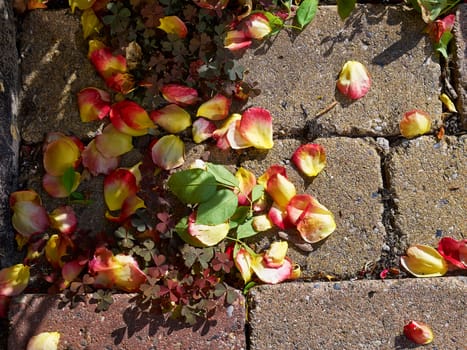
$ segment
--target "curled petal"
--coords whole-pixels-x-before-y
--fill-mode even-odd
[[[275,174],[280,174],[285,177],[287,177],[286,172],[286,168],[283,166],[275,164],[276,165],[271,165],[266,171],[265,173],[260,176],[257,180],[257,183],[261,185],[266,188],[269,178]]]
[[[112,123],[117,130],[132,136],[141,136],[148,133],[148,129],[155,127],[148,114],[141,106],[134,102],[128,100],[124,100],[113,105],[112,106],[110,112],[110,118]]]
[[[251,266],[253,270],[256,275],[262,282],[270,284],[276,284],[284,281],[291,278],[293,269],[293,265],[289,258],[286,257],[283,262],[279,267],[267,267],[264,263],[263,256],[257,256],[252,259]]]
[[[235,122],[241,119],[241,115],[236,113],[233,113],[227,120],[226,119],[221,127],[222,128],[216,129],[213,133],[213,137],[217,142],[217,147],[218,147],[225,150],[229,148],[230,146],[229,142],[227,139],[227,134],[232,127],[235,128]]]
[[[344,95],[352,99],[357,99],[361,98],[366,95],[370,88],[371,80],[368,71],[364,65],[357,61],[347,61],[344,65],[340,73],[339,78],[337,82],[337,87],[340,92]]]
[[[224,47],[229,50],[233,52],[248,48],[252,43],[252,41],[244,31],[240,30],[231,30],[226,33],[226,36],[224,40]]]
[[[268,217],[274,225],[281,229],[286,229],[289,225],[289,220],[288,222],[287,212],[279,207],[276,203],[273,203],[273,204],[269,210],[268,215]]]
[[[185,38],[188,32],[187,28],[185,24],[179,17],[175,16],[166,16],[162,18],[160,18],[160,24],[158,28],[164,31],[168,34],[172,34],[176,35],[180,38]]]
[[[240,120],[237,120],[229,126],[229,127],[226,134],[226,138],[228,143],[232,149],[241,149],[251,147],[253,146],[253,144],[247,140],[241,135],[240,130]]]
[[[418,321],[410,321],[405,325],[403,330],[406,337],[413,342],[417,344],[428,344],[432,342],[434,337],[433,332],[430,327],[426,323]]]
[[[236,267],[239,271],[245,283],[247,283],[251,280],[253,272],[252,268],[251,267],[252,258],[253,258],[246,249],[242,247],[238,251],[235,257],[234,258],[234,262]]]
[[[273,226],[272,222],[271,221],[267,215],[263,214],[264,215],[258,215],[253,217],[252,225],[253,229],[257,232],[263,232],[268,230],[272,228]]]
[[[221,94],[216,94],[214,97],[200,105],[197,111],[197,116],[206,118],[210,120],[220,120],[225,119],[228,115],[231,104],[231,99]]]
[[[183,142],[178,136],[172,135],[166,135],[161,138],[154,143],[151,148],[151,154],[154,164],[163,169],[168,170],[176,168],[180,166],[184,163],[185,159],[184,160],[185,147]]]
[[[63,136],[45,145],[43,161],[44,167],[47,173],[54,176],[61,176],[70,168],[75,168],[79,161],[80,157],[80,149],[72,138],[65,136]]]
[[[49,226],[49,219],[46,210],[42,205],[39,197],[36,192],[30,190],[26,191],[19,191],[15,192],[10,195],[10,206],[13,211],[12,224],[15,230],[23,237],[28,238],[32,235],[44,232]]]
[[[261,39],[270,34],[272,29],[266,16],[262,13],[254,13],[247,17],[242,23],[245,29],[245,33],[247,37],[257,39]]]
[[[127,69],[126,60],[124,56],[120,55],[113,55],[112,51],[107,47],[102,47],[102,42],[99,48],[94,48],[90,53],[90,59],[95,68],[101,77],[105,80],[111,77],[117,73],[126,73]],[[90,45],[90,51],[91,49],[91,43]]]
[[[438,243],[437,249],[440,254],[444,259],[458,268],[463,269],[467,269],[467,239],[460,240],[456,240],[450,237],[443,237]]]
[[[76,228],[77,224],[77,219],[74,211],[72,207],[68,206],[61,206],[52,211],[49,215],[50,221],[50,226],[55,229],[59,230],[62,234],[70,234],[74,232]]]
[[[192,127],[192,131],[193,141],[196,143],[200,143],[211,137],[216,129],[216,125],[211,121],[207,120],[203,118],[197,118],[193,123]]]
[[[0,270],[0,296],[13,296],[21,294],[27,286],[29,281],[30,273],[30,267],[22,264],[17,264],[12,266],[4,268]]]
[[[95,13],[93,9],[89,8],[84,11],[83,12],[81,16],[81,22],[83,31],[83,35],[84,39],[85,39],[95,33],[98,33],[103,26],[103,25],[98,18]]]
[[[417,277],[436,277],[443,276],[448,270],[448,265],[443,256],[439,254],[437,250],[427,245],[415,245],[408,248],[406,252],[406,256],[401,256],[401,263],[404,268],[413,275]]]
[[[139,197],[135,195],[131,195],[123,201],[120,213],[118,216],[114,216],[107,212],[105,216],[109,221],[118,222],[123,222],[135,213],[138,209],[145,208],[145,204],[143,200]]]
[[[109,77],[105,79],[106,85],[113,90],[121,93],[125,95],[134,90],[135,84],[133,75],[128,73],[116,72]]]
[[[263,258],[263,262],[266,267],[270,267],[275,268],[282,266],[286,257],[288,249],[288,243],[285,241],[276,241],[271,244],[269,249],[265,252]]]
[[[324,148],[321,145],[309,143],[309,144],[302,145],[293,153],[292,160],[299,170],[303,172],[306,175],[312,177],[317,176],[321,170],[325,167],[326,163],[326,156]]]
[[[61,270],[63,281],[64,279],[64,288],[65,288],[73,281],[78,277],[83,270],[87,261],[81,262],[83,261],[74,260],[69,262],[64,263],[64,264]]]
[[[276,173],[270,177],[267,183],[266,189],[267,193],[271,196],[279,208],[285,209],[290,200],[296,195],[296,190],[294,184],[291,182],[284,176],[278,173]]]
[[[168,84],[161,87],[161,92],[165,100],[166,100],[170,103],[174,103],[182,106],[186,106],[195,104],[198,100],[198,93],[196,89],[191,88],[187,86],[176,84]]]
[[[191,126],[191,117],[189,113],[185,110],[179,106],[175,104],[170,104],[156,111],[150,112],[150,117],[154,123],[160,126],[165,130],[171,133],[177,133],[181,132],[190,126]]]
[[[303,212],[296,224],[301,237],[308,243],[316,243],[326,238],[335,230],[336,226],[333,214],[316,200],[314,200]]]
[[[241,166],[236,172],[235,176],[239,181],[239,192],[237,193],[238,199],[238,205],[249,205],[249,196],[251,192],[256,184],[256,178],[254,174]]]
[[[429,115],[425,112],[420,110],[413,110],[404,114],[404,115],[400,122],[400,131],[403,136],[407,138],[411,138],[428,133],[431,129],[431,119]]]
[[[57,350],[58,348],[60,337],[60,333],[56,332],[43,332],[33,336],[29,341],[26,350]]]
[[[68,249],[75,247],[69,236],[54,234],[49,238],[45,247],[45,255],[49,263],[55,268],[62,267],[65,262],[61,259],[67,255]]]
[[[449,32],[451,31],[454,25],[455,21],[455,16],[454,14],[450,14],[441,19],[438,19],[433,22],[429,24],[428,23],[427,31],[434,43],[439,43],[444,33]]]
[[[135,195],[137,191],[137,187],[136,178],[133,173],[126,169],[119,168],[115,170],[111,173],[107,175],[104,181],[104,198],[108,208],[112,211],[121,209],[124,201],[129,197]]]
[[[262,149],[270,149],[273,147],[272,130],[272,115],[265,109],[257,107],[252,107],[243,112],[240,122],[239,131],[243,138],[252,144],[255,148]]]
[[[113,170],[117,168],[119,161],[117,157],[106,157],[97,149],[96,144],[96,140],[94,139],[87,145],[85,149],[82,153],[82,160],[83,166],[89,170],[92,175],[96,176],[100,174],[109,174]]]
[[[99,119],[103,119],[109,113],[110,109],[110,94],[103,90],[94,87],[90,87],[82,90],[78,93],[77,98],[80,116],[82,122],[88,122],[93,121]]]
[[[95,144],[98,151],[104,156],[109,158],[116,157],[124,154],[128,152],[133,148],[132,141],[132,136],[126,134],[119,131],[111,124],[106,126],[101,134],[95,137]]]
[[[81,180],[81,174],[75,171],[74,170],[73,175],[72,183],[70,187],[66,187],[64,183],[63,176],[53,176],[47,173],[43,176],[42,181],[42,185],[44,189],[51,197],[58,198],[65,198],[67,197],[78,188]]]

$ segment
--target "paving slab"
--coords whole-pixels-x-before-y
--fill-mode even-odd
[[[251,348],[256,350],[271,349],[303,350],[308,349],[346,350],[367,349],[411,349],[416,348],[415,344],[409,342],[403,334],[403,326],[410,320],[419,320],[427,323],[432,327],[434,334],[434,341],[422,349],[465,350],[465,332],[466,326],[465,311],[467,299],[467,278],[452,278],[391,280],[379,281],[360,281],[333,283],[326,282],[316,283],[292,283],[254,288],[251,292],[251,301],[249,315]]]
[[[405,250],[406,245],[418,243],[427,244],[436,246],[439,239],[443,236],[451,236],[460,239],[467,231],[467,134],[459,137],[445,137],[441,142],[433,137],[426,136],[404,142],[393,148],[387,162],[387,169],[389,190],[394,197],[395,207],[395,222],[401,234],[400,241],[404,244],[400,249]]]
[[[454,83],[458,96],[456,105],[461,118],[461,123],[464,130],[467,130],[467,44],[466,46],[467,38],[467,4],[463,3],[458,6],[456,13],[456,22],[453,31],[455,40],[453,65],[454,69]]]
[[[20,117],[19,124],[22,138],[25,142],[32,143],[42,142],[47,132],[59,130],[68,135],[73,134],[80,138],[86,137],[88,132],[96,131],[101,123],[97,122],[83,124],[80,120],[76,98],[76,94],[85,87],[93,86],[105,89],[104,84],[97,74],[86,56],[87,48],[85,40],[83,39],[79,16],[71,14],[69,9],[62,10],[30,11],[25,16],[19,36],[19,47],[21,60],[22,82],[22,90],[20,96]]]
[[[315,250],[308,254],[291,245],[291,257],[304,268],[304,275],[311,275],[318,272],[324,272],[346,278],[354,277],[367,262],[379,260],[386,237],[386,232],[382,221],[384,209],[382,198],[383,181],[381,171],[381,160],[376,143],[371,139],[339,137],[332,138],[320,138],[312,141],[323,146],[326,150],[327,164],[323,171],[313,180],[301,175],[290,161],[292,154],[303,141],[293,139],[277,140],[273,152],[256,156],[254,151],[248,153],[248,160],[243,161],[242,166],[260,175],[272,164],[281,164],[286,166],[289,179],[297,186],[297,193],[308,193],[314,196],[324,205],[334,213],[337,226],[336,231],[323,242],[314,246]],[[286,232],[291,236],[298,237],[294,229]],[[277,236],[268,233],[269,240]]]
[[[217,310],[213,317],[206,321],[191,326],[147,312],[143,312],[131,301],[136,295],[126,294],[114,295],[114,302],[107,311],[98,313],[95,310],[95,305],[89,303],[89,297],[86,303],[80,303],[74,308],[61,305],[61,296],[41,295],[23,295],[14,300],[10,308],[10,316],[11,328],[8,345],[10,350],[19,349],[26,349],[27,343],[31,337],[42,332],[57,332],[61,334],[58,350],[76,350],[80,349],[93,350],[141,349],[194,350],[202,349],[223,350],[239,350],[246,349],[245,332],[245,299],[239,294],[238,299],[230,306],[224,307],[221,298],[217,304]]]
[[[440,67],[429,39],[423,32],[425,25],[419,14],[402,6],[359,5],[346,22],[340,20],[335,6],[320,6],[315,19],[303,32],[295,36],[284,31],[257,49],[249,50],[240,61],[249,71],[246,81],[257,82],[262,93],[248,102],[269,109],[275,118],[276,129],[290,136],[301,135],[306,126],[315,138],[327,134],[350,135],[354,136],[363,135],[386,136],[399,134],[398,123],[404,113],[415,108],[425,110],[437,121],[441,112],[441,104],[438,97],[440,92]],[[336,89],[336,81],[343,64],[349,60],[358,60],[367,67],[372,77],[372,85],[368,95],[354,103],[343,97]],[[313,117],[334,102],[338,101],[337,105],[327,113],[318,118]]]

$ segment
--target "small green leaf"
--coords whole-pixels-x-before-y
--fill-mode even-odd
[[[237,231],[237,239],[244,239],[256,235],[258,232],[255,231],[252,225],[253,220],[251,219],[249,219],[242,224],[238,226]]]
[[[218,191],[206,201],[201,203],[198,208],[197,212],[196,221],[198,224],[209,225],[216,225],[221,224],[225,222],[234,214],[236,210],[238,205],[238,201],[237,197],[232,190],[226,189],[221,189]]]
[[[250,289],[256,285],[256,282],[252,281],[251,281],[249,282],[245,285],[245,286],[243,290],[243,294],[246,295],[249,291]]]
[[[316,14],[318,7],[318,0],[305,0],[301,2],[297,11],[296,16],[297,23],[301,29],[302,29],[308,25],[314,18]]]
[[[449,30],[442,35],[439,42],[434,45],[435,50],[439,52],[443,55],[443,57],[447,59],[448,57],[448,53],[447,51],[449,42],[453,37],[453,35]]]
[[[182,202],[194,204],[206,201],[215,194],[217,185],[216,178],[208,172],[201,169],[188,169],[190,170],[185,170],[172,174],[168,181],[168,187]]]
[[[355,8],[356,0],[337,0],[337,3],[338,13],[341,19],[344,20],[349,16],[354,9]]]
[[[238,179],[228,170],[223,166],[218,164],[206,163],[207,167],[207,171],[213,175],[218,183],[231,187],[238,187],[239,183]]]
[[[75,182],[75,175],[76,177],[75,171],[73,167],[69,167],[62,176],[62,182],[64,186],[67,193],[71,193],[73,186]]]
[[[238,226],[246,220],[250,215],[250,207],[246,206],[239,206],[231,217],[230,220],[230,229],[234,228]]]
[[[264,192],[264,186],[260,185],[255,185],[251,193],[251,198],[253,203],[254,202],[261,198],[263,196]]]

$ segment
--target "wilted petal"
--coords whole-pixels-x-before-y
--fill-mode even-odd
[[[154,124],[149,117],[148,113],[140,106],[135,102],[127,100],[124,100],[111,106],[110,115],[111,122],[118,131],[133,136],[141,136],[147,134],[149,128],[153,128]]]
[[[297,148],[292,157],[292,160],[299,170],[303,172],[306,175],[312,177],[317,176],[321,170],[325,167],[326,163],[326,156],[324,148],[321,145],[309,143],[301,146]]]
[[[285,209],[290,200],[296,195],[296,189],[293,183],[284,176],[278,173],[276,173],[270,177],[267,183],[266,189],[267,193],[271,196],[274,201],[281,209]]]
[[[63,136],[49,143],[44,146],[44,153],[43,162],[46,172],[54,176],[61,176],[70,168],[75,168],[79,161],[80,155],[80,150],[79,148],[73,139],[67,136]]]
[[[119,168],[115,170],[104,178],[104,198],[107,205],[110,211],[118,210],[122,208],[123,202],[129,197],[135,195],[137,191],[137,187],[136,178],[133,173],[126,169]]]
[[[274,225],[281,229],[285,229],[289,226],[289,222],[288,220],[287,213],[285,210],[280,208],[276,203],[273,203],[268,212],[268,217]]]
[[[185,24],[179,17],[175,16],[166,16],[162,18],[160,18],[160,24],[158,28],[164,31],[168,34],[172,34],[176,35],[180,38],[185,38],[188,32],[187,28]]]
[[[146,276],[139,268],[138,264],[135,259],[131,256],[120,254],[114,256],[110,250],[102,247],[97,249],[94,254],[94,258],[89,263],[89,271],[95,278],[94,286],[97,288],[116,288],[128,292],[135,292],[139,290],[139,286],[146,281]]]
[[[225,119],[228,115],[231,104],[231,99],[221,94],[216,94],[214,97],[200,105],[197,111],[197,117],[204,117],[211,120],[220,120]]]
[[[0,271],[0,295],[5,296],[13,296],[18,295],[23,292],[27,285],[29,281],[30,273],[30,267],[22,264],[17,264],[12,266],[4,268]]]
[[[113,90],[121,93],[125,95],[132,91],[135,87],[135,83],[134,78],[132,74],[126,73],[116,72],[111,76],[105,79],[106,85]]]
[[[252,107],[243,112],[240,122],[239,131],[243,138],[253,145],[255,148],[262,149],[271,149],[274,145],[272,137],[273,132],[272,127],[272,117],[268,110],[257,107]]]
[[[160,109],[150,113],[150,117],[154,123],[158,125],[168,132],[173,133],[177,133],[181,132],[187,128],[191,125],[191,116],[186,110],[175,104],[170,104]]]
[[[49,226],[49,220],[47,212],[43,206],[37,193],[31,190],[21,191],[13,192],[10,196],[10,206],[13,211],[12,224],[15,230],[24,237],[27,238],[34,234],[43,233]]]
[[[433,333],[430,327],[426,323],[418,321],[410,321],[405,325],[403,330],[406,337],[410,340],[417,344],[428,344],[432,342],[434,337]]]
[[[266,267],[276,268],[282,266],[286,257],[288,249],[288,243],[285,241],[276,241],[271,244],[269,249],[265,252],[263,258],[263,262]]]
[[[417,277],[436,277],[443,276],[448,270],[448,264],[435,248],[425,245],[415,245],[408,248],[406,252],[406,256],[401,256],[401,263],[404,268],[413,275]]]
[[[196,143],[200,143],[211,137],[216,129],[216,125],[211,121],[207,120],[203,118],[198,118],[193,122],[192,129],[192,133],[193,141]]]
[[[268,230],[272,228],[273,226],[272,222],[266,214],[261,215],[253,216],[252,220],[252,225],[253,229],[257,232],[263,232]]]
[[[357,61],[347,61],[344,65],[340,73],[339,78],[337,82],[337,87],[340,92],[346,96],[352,99],[358,99],[366,95],[370,88],[371,80],[368,71],[364,65]]]
[[[98,18],[92,8],[84,10],[81,16],[81,22],[83,33],[83,35],[84,39],[85,39],[91,35],[99,32],[103,25]]]
[[[291,278],[293,267],[292,263],[289,258],[286,257],[280,267],[272,268],[274,267],[267,267],[264,263],[263,256],[257,256],[252,259],[251,266],[256,275],[262,282],[270,284],[276,284],[284,281]]]
[[[29,340],[26,350],[57,350],[58,348],[60,337],[60,333],[56,332],[43,332],[34,336]]]
[[[82,153],[82,160],[83,166],[87,168],[92,175],[96,176],[100,174],[107,174],[118,167],[119,161],[117,157],[106,157],[97,149],[95,139],[87,145],[85,149]]]
[[[326,238],[335,230],[336,226],[333,214],[315,199],[313,201],[303,212],[296,224],[301,237],[308,243],[316,243]]]
[[[265,173],[260,176],[257,180],[257,183],[261,185],[265,188],[266,188],[269,178],[276,174],[280,174],[285,177],[287,177],[286,172],[286,168],[283,166],[275,164],[276,165],[271,165],[266,171]]]
[[[49,263],[55,268],[62,267],[65,262],[61,259],[67,255],[67,250],[75,247],[69,236],[63,235],[54,234],[49,238],[45,247],[45,255]]]
[[[168,84],[163,86],[160,90],[165,100],[169,101],[168,102],[177,104],[181,106],[186,106],[195,104],[198,100],[198,93],[196,89],[187,86],[176,84]]]
[[[184,163],[185,159],[184,160],[185,147],[183,142],[178,136],[172,135],[166,135],[161,138],[154,143],[151,148],[151,154],[154,164],[163,169],[168,170],[176,168],[180,166]]]
[[[224,40],[224,47],[229,50],[234,52],[240,50],[248,48],[252,43],[252,41],[244,31],[240,30],[231,30],[226,33],[226,36]]]
[[[404,115],[400,122],[400,131],[403,136],[407,138],[411,138],[428,133],[431,129],[431,119],[429,115],[425,112],[420,110],[413,110],[404,114]]]
[[[53,176],[47,173],[43,176],[42,181],[42,185],[44,189],[51,197],[58,198],[65,198],[67,197],[78,188],[81,178],[81,174],[75,171],[73,172],[73,182],[70,188],[67,188],[64,184],[63,176]]]
[[[264,14],[260,13],[254,13],[247,17],[242,23],[245,29],[246,36],[252,38],[257,39],[261,39],[271,33],[271,27],[267,18]]]
[[[246,169],[242,167],[240,167],[235,174],[235,176],[239,181],[239,190],[237,194],[238,198],[238,205],[249,205],[250,203],[249,196],[251,192],[256,184],[256,178],[254,174]]]
[[[50,226],[55,229],[59,230],[62,234],[69,234],[74,232],[76,228],[77,224],[77,220],[75,212],[71,206],[61,206],[52,211],[49,215],[50,221]]]
[[[77,8],[81,10],[85,10],[91,8],[95,2],[97,0],[69,0],[69,4],[73,14],[76,8]]]
[[[132,141],[132,136],[126,134],[119,131],[111,124],[106,126],[101,134],[95,137],[95,144],[98,151],[103,155],[108,158],[117,157],[124,154],[128,152],[133,148]]]
[[[433,42],[438,43],[445,32],[450,32],[452,29],[454,25],[455,21],[455,14],[450,14],[441,19],[438,19],[433,22],[429,24],[428,23],[427,31],[433,41]]]
[[[99,119],[103,119],[109,113],[110,109],[110,94],[103,90],[94,87],[90,87],[82,90],[78,93],[77,98],[80,116],[82,122],[88,122],[93,121]]]
[[[242,248],[239,249],[237,254],[234,258],[234,262],[236,267],[239,271],[245,283],[247,283],[251,280],[253,271],[252,272],[251,263],[253,257],[250,254],[246,249],[242,247]]]
[[[443,237],[438,243],[437,249],[441,256],[447,261],[457,267],[461,269],[467,269],[467,239],[460,240],[456,240],[450,237]]]
[[[454,104],[448,95],[444,93],[443,92],[440,96],[440,99],[444,105],[445,105],[449,112],[456,113],[457,113],[457,110]]]

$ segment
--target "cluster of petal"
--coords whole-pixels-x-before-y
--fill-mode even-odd
[[[207,101],[201,104],[198,108],[196,116],[203,117],[210,120],[221,120],[225,119],[228,115],[232,101],[227,97],[221,94],[217,94]]]
[[[73,137],[70,137],[60,133],[49,133],[46,138],[43,148],[44,152],[43,163],[45,170],[50,175],[59,177],[63,175],[68,169],[76,167],[79,163],[81,150],[83,146],[79,140]]]
[[[347,61],[344,65],[339,75],[337,83],[337,87],[340,92],[344,95],[354,100],[359,99],[366,95],[370,88],[371,84],[371,80],[368,71],[365,66],[361,63],[357,61]]]
[[[443,276],[448,270],[448,264],[441,254],[435,249],[427,245],[418,244],[409,247],[406,252],[406,255],[401,257],[401,264],[408,272],[417,277],[436,277]]]
[[[181,106],[187,106],[195,104],[198,100],[198,93],[196,89],[191,88],[187,86],[176,84],[167,84],[162,87],[160,91],[165,100],[171,103],[177,104]]]
[[[61,267],[65,264],[62,258],[68,254],[68,250],[73,248],[74,244],[68,235],[58,234],[54,234],[48,239],[45,248],[45,254],[46,258],[52,267],[56,268]]]
[[[30,338],[28,342],[26,350],[57,350],[58,348],[60,337],[60,332],[43,332]]]
[[[17,264],[12,266],[4,268],[0,270],[0,296],[15,296],[21,294],[27,286],[29,281],[30,273],[30,267],[22,264]]]
[[[188,33],[187,27],[186,26],[184,22],[177,16],[166,16],[162,18],[160,18],[160,24],[158,28],[164,31],[168,34],[172,34],[177,36],[180,38],[185,38]]]
[[[400,132],[403,136],[407,138],[411,138],[428,133],[431,129],[431,118],[426,112],[416,109],[405,113],[399,124]]]
[[[140,269],[135,259],[131,256],[120,254],[114,255],[109,249],[103,247],[96,249],[93,259],[89,263],[89,272],[94,278],[94,286],[97,288],[116,288],[128,292],[135,292],[139,290],[139,286],[146,281],[146,275]]]
[[[184,109],[177,105],[173,103],[155,111],[150,112],[150,117],[153,122],[167,131],[171,133],[178,133],[183,131],[191,125],[191,117],[189,113]]]
[[[424,322],[411,320],[405,325],[403,329],[404,334],[408,339],[417,344],[423,345],[428,344],[432,342],[434,337],[433,332],[430,326]]]
[[[235,29],[228,31],[224,40],[224,47],[232,51],[236,51],[248,48],[252,43],[252,39],[262,39],[271,33],[272,29],[266,16],[262,13],[253,13],[245,18],[237,25]]]
[[[428,23],[427,31],[433,41],[433,42],[438,43],[445,32],[450,32],[454,26],[455,20],[455,16],[454,14],[450,14],[441,19],[438,19],[433,22],[429,24]]]
[[[275,284],[291,279],[298,278],[300,274],[299,271],[292,262],[286,255],[288,247],[287,242],[273,242],[268,250],[260,254],[255,253],[249,249],[248,250],[243,247],[240,248],[234,258],[235,265],[240,272],[245,282],[246,283],[250,281],[254,273],[262,283]]]
[[[15,230],[23,237],[28,238],[35,234],[43,233],[50,225],[49,218],[46,210],[42,205],[39,195],[34,190],[26,190],[14,192],[10,195],[9,201],[10,207],[13,211],[12,224]]]
[[[107,92],[97,88],[92,87],[88,87],[80,91],[77,96],[77,100],[78,104],[80,117],[82,122],[88,122],[93,121],[98,119],[102,119],[107,116],[110,110],[110,94]]]
[[[467,269],[467,239],[459,240],[449,237],[443,237],[438,243],[437,249],[440,255],[450,264],[460,269]]]
[[[150,147],[151,155],[153,161],[155,165],[164,170],[170,170],[176,168],[180,166],[184,163],[185,159],[185,146],[181,138],[175,135],[165,135],[159,139],[154,141]]]
[[[114,127],[121,132],[133,136],[138,136],[147,135],[149,128],[154,128],[154,124],[145,110],[135,102],[127,100],[123,100],[112,105],[110,112],[110,119]]]
[[[313,177],[318,175],[324,168],[326,164],[326,156],[324,148],[320,145],[311,143],[303,145],[299,146],[292,156],[292,160],[299,170],[309,177]]]

